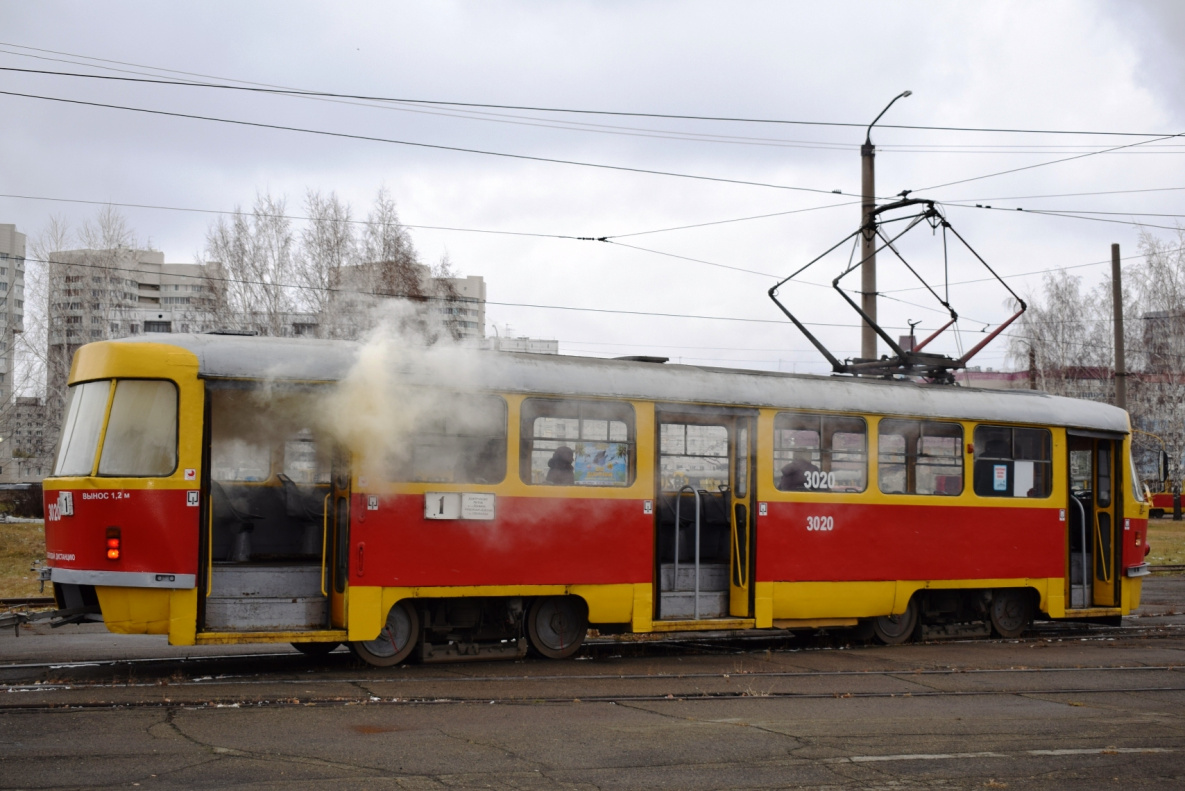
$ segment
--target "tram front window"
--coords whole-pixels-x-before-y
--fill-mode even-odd
[[[86,476],[91,474],[104,418],[110,389],[110,379],[71,386],[61,440],[53,474],[57,476]]]
[[[100,475],[113,476],[166,476],[172,474],[177,465],[177,387],[170,381],[124,380],[118,382],[115,390],[98,470]]]

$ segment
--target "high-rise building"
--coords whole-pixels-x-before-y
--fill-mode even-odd
[[[19,480],[17,459],[21,458],[21,452],[12,439],[18,420],[14,412],[14,388],[20,384],[15,381],[15,336],[23,331],[24,299],[24,275],[26,255],[26,235],[17,231],[14,224],[0,224],[0,482]]]
[[[11,397],[13,387],[15,334],[23,331],[24,297],[24,278],[26,247],[26,236],[16,230],[15,224],[0,224],[0,404],[7,404]]]

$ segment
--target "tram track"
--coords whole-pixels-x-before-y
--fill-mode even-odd
[[[847,648],[848,644],[841,640],[836,644],[804,644],[786,647],[786,643],[809,638],[794,634],[721,635],[714,638],[708,633],[691,633],[686,635],[665,635],[652,639],[619,640],[611,638],[592,638],[585,642],[585,657],[613,652],[619,655],[683,649],[697,655],[707,654],[742,657],[770,650],[781,652],[822,652]],[[302,672],[318,665],[316,660],[291,651],[269,651],[265,652],[105,659],[24,663],[0,663],[0,673],[15,671],[68,671],[95,668],[151,668],[157,666],[197,667],[222,663],[241,663],[264,660],[298,664]],[[979,637],[957,638],[937,638],[914,644],[990,644],[1072,640],[1105,641],[1117,639],[1152,639],[1181,636],[1185,631],[1185,623],[1080,627],[1073,623],[1038,622],[1023,637],[1011,639]],[[480,666],[486,662],[474,660],[462,663],[444,663],[455,667]],[[326,657],[332,661],[345,655],[344,648]],[[1169,614],[1150,613],[1143,617],[1164,617]],[[877,648],[877,646],[855,646],[856,650]]]
[[[37,700],[3,703],[0,711],[23,712],[168,709],[266,708],[323,706],[494,705],[625,704],[741,700],[776,700],[956,698],[1015,696],[1090,696],[1104,694],[1164,694],[1185,692],[1185,683],[1174,683],[1066,684],[943,689],[916,685],[916,679],[927,677],[914,670],[837,673],[846,680],[854,676],[889,684],[915,682],[910,688],[866,689],[839,687],[826,689],[754,690],[751,684],[743,688],[722,690],[687,687],[680,689],[665,686],[657,691],[621,692],[580,689],[574,693],[538,692],[517,695],[490,693],[475,695],[441,694],[389,694],[372,688],[379,683],[372,679],[327,681],[323,683],[349,687],[352,694],[318,694],[307,689],[309,681],[290,681],[291,685],[302,684],[307,688],[301,691],[275,690],[250,697],[217,693],[188,698],[177,695],[175,687],[167,687],[169,697],[115,699]],[[1107,667],[1074,669],[1078,672],[1111,674],[1138,671],[1154,675],[1179,672],[1175,667],[1124,668]],[[653,684],[727,678],[727,674],[688,676],[666,676],[641,679]],[[942,675],[1006,672],[1043,675],[1060,669],[1037,669],[950,671]],[[51,688],[6,691],[12,693],[44,694],[57,691]],[[815,680],[833,675],[826,673],[796,674],[801,678]],[[472,678],[471,682],[502,682],[518,680],[505,678]],[[764,677],[754,674],[740,677],[751,681]],[[617,677],[605,676],[593,680],[618,681]],[[572,683],[572,678],[561,678],[564,683]],[[1081,700],[1071,705],[1085,705]]]
[[[808,699],[847,698],[968,697],[990,695],[1089,695],[1101,693],[1156,693],[1185,692],[1184,665],[1101,664],[1073,667],[907,667],[876,669],[819,670],[745,668],[740,662],[732,668],[694,671],[621,672],[610,667],[601,672],[575,673],[516,673],[464,673],[475,665],[452,665],[454,672],[420,675],[422,667],[362,674],[328,668],[315,675],[279,677],[272,671],[164,677],[128,680],[60,678],[0,684],[0,711],[181,708],[228,708],[290,706],[405,704],[517,704],[592,702],[614,703],[761,698]],[[75,671],[95,666],[79,664]]]

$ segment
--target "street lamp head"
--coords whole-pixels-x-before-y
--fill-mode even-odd
[[[869,126],[866,135],[865,145],[871,145],[871,141],[870,136],[872,128],[895,102],[899,99],[911,96],[913,92],[910,90],[905,90],[891,100],[872,122]]]

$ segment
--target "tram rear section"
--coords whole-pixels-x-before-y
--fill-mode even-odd
[[[469,353],[468,389],[443,388],[429,370],[404,372],[405,402],[416,406],[380,459],[343,443],[333,424],[353,417],[328,410],[359,349],[347,343],[178,335],[167,342],[113,341],[85,346],[76,356],[61,448],[46,488],[48,565],[60,606],[100,612],[112,632],[167,634],[172,644],[291,643],[312,654],[346,643],[367,663],[519,656],[528,650],[557,659],[575,654],[590,626],[604,633],[857,627],[889,644],[909,640],[920,626],[980,623],[1005,636],[1020,634],[1034,616],[1115,621],[1139,605],[1148,505],[1130,464],[1128,416],[1113,407],[1032,393],[990,393],[904,383],[722,371],[656,363]]]

